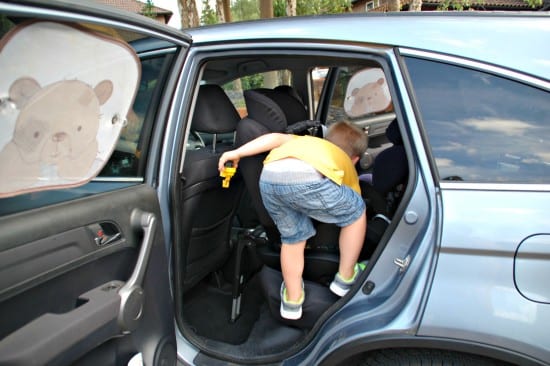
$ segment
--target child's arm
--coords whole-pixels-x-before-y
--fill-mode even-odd
[[[233,168],[237,168],[240,158],[254,155],[271,150],[292,139],[293,135],[278,133],[272,133],[263,135],[243,145],[237,149],[223,153],[219,160],[218,167],[219,171],[223,171],[224,165],[227,161],[233,161]]]

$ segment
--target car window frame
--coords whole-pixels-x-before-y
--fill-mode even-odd
[[[168,91],[167,81],[171,76],[175,57],[180,52],[186,53],[186,49],[181,47],[182,42],[173,40],[169,41],[159,38],[145,29],[133,30],[131,31],[142,36],[139,40],[136,48],[129,42],[130,47],[134,48],[139,60],[150,58],[161,54],[165,58],[161,73],[149,104],[139,140],[143,147],[140,155],[145,158],[139,159],[139,165],[136,176],[99,176],[99,173],[88,182],[77,187],[69,188],[49,189],[42,191],[28,193],[0,199],[0,216],[12,214],[45,207],[94,195],[126,188],[144,183],[148,180],[147,173],[150,155],[154,153],[156,157],[158,153],[151,150],[153,143],[153,136],[159,120],[162,97]],[[140,42],[149,37],[155,49],[144,48]],[[127,29],[121,24],[112,24],[108,26],[104,25],[110,29],[123,30]],[[80,24],[83,20],[77,19],[70,19],[69,24]],[[96,24],[91,21],[86,24]],[[41,16],[35,19],[43,19]],[[117,149],[115,145],[113,152]],[[111,153],[109,160],[113,157]]]

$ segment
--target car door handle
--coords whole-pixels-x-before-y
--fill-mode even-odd
[[[129,279],[119,291],[121,301],[118,321],[121,328],[125,333],[130,332],[136,329],[142,315],[144,294],[142,285],[156,231],[156,216],[152,213],[142,211],[138,209],[134,209],[131,218],[131,222],[134,229],[143,230],[143,239],[138,258],[132,274]]]

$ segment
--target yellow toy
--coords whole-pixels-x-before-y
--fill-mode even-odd
[[[222,187],[227,188],[229,188],[230,183],[230,179],[233,177],[236,172],[236,168],[233,167],[233,163],[231,162],[227,162],[224,167],[224,170],[219,175],[225,179],[222,181]]]

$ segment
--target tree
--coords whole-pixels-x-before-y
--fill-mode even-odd
[[[202,25],[218,24],[218,17],[216,13],[211,7],[208,0],[203,0],[202,3],[202,12],[200,20]]]
[[[409,11],[421,11],[422,5],[422,0],[412,0],[410,4],[409,5]]]
[[[274,12],[273,5],[273,1],[271,0],[261,0],[259,1],[260,5],[260,17],[263,19],[269,18],[273,18]]]
[[[342,13],[351,11],[351,0],[274,0],[274,13],[276,17],[283,16],[296,16],[310,15],[333,14]]]
[[[342,13],[351,11],[351,0],[310,0],[312,1],[304,0],[297,0],[297,15],[310,15],[333,14]]]
[[[439,4],[437,10],[455,10],[460,11],[471,8],[472,3],[470,0],[447,0]],[[533,8],[539,7],[543,4],[543,0],[522,0],[526,3]]]
[[[257,0],[236,0],[231,7],[231,14],[235,22],[236,21],[251,20],[260,18],[260,15]]]
[[[225,20],[226,22],[230,22],[232,21],[231,8],[230,0],[222,0],[223,5],[223,9]]]
[[[524,0],[524,2],[525,2],[531,6],[533,8],[539,7],[543,5],[543,0]]]
[[[178,0],[178,6],[181,16],[181,20],[182,28],[186,28],[195,27],[199,26],[199,19],[197,10],[195,0]]]
[[[154,9],[154,5],[152,0],[147,0],[145,4],[143,5],[142,10],[142,15],[152,18],[156,17],[155,16]]]
[[[389,0],[387,4],[388,6],[388,11],[392,12],[399,11],[400,11],[401,7],[401,5],[400,0]]]
[[[286,15],[289,16],[296,16],[297,14],[296,9],[297,11],[297,5],[296,0],[287,0],[286,3]]]
[[[224,8],[223,1],[221,0],[216,0],[216,12],[217,18],[219,23],[225,23],[226,21],[225,13]]]

